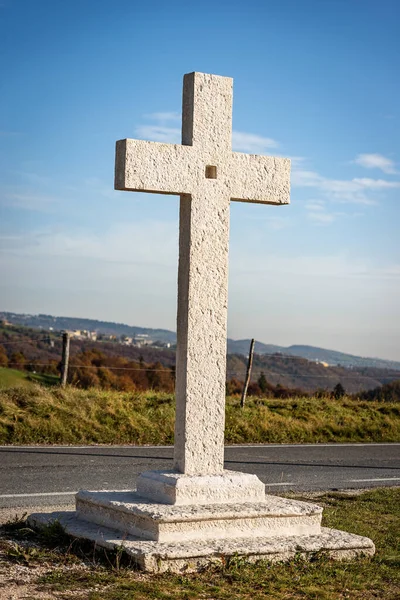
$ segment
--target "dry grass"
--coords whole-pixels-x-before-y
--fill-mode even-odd
[[[173,396],[161,393],[128,393],[104,391],[96,389],[82,390],[70,387],[64,390],[32,384],[29,388],[21,387],[0,389],[0,444],[24,444],[35,443],[58,444],[96,444],[100,443],[173,444],[175,407]],[[249,398],[244,410],[239,409],[239,398],[227,397],[225,439],[227,443],[269,443],[362,442],[392,442],[400,440],[400,403],[381,403],[355,400],[345,397],[339,400],[316,398],[267,399]]]

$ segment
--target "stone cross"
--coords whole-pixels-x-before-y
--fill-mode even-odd
[[[228,270],[229,218],[230,200],[280,205],[289,203],[290,183],[290,160],[232,152],[232,91],[233,79],[195,72],[184,76],[183,95],[182,145],[167,144],[129,139],[118,141],[116,150],[115,189],[130,191],[180,195],[180,223],[178,289],[176,386],[176,412],[174,466],[175,471],[190,476],[218,475],[223,472],[224,444]]]
[[[265,495],[265,485],[253,474],[223,470],[229,208],[230,200],[278,204],[288,204],[290,160],[233,153],[231,149],[231,123],[232,79],[194,72],[184,77],[182,146],[131,140],[117,142],[115,188],[123,190],[176,194],[181,195],[178,294],[177,413],[176,422],[175,467],[173,471],[148,471],[138,476],[135,491],[79,491],[76,495],[76,513],[60,512],[29,515],[29,525],[40,529],[56,521],[73,537],[86,538],[105,548],[123,549],[143,569],[153,572],[192,572],[234,556],[272,560],[290,560],[298,552],[307,557],[321,550],[336,559],[375,554],[372,540],[351,534],[321,527],[322,508],[312,504]]]

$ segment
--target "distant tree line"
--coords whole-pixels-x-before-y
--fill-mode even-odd
[[[86,389],[92,387],[125,391],[146,390],[150,389],[172,393],[175,388],[175,366],[171,364],[163,364],[158,360],[151,360],[157,357],[164,360],[164,352],[158,355],[156,353],[146,354],[147,361],[140,355],[136,358],[107,353],[93,347],[88,349],[79,349],[71,359],[68,377],[69,384]],[[400,401],[400,379],[387,383],[374,389],[349,395],[340,381],[331,390],[321,389],[310,393],[298,387],[291,387],[280,384],[273,384],[267,380],[266,374],[262,370],[256,381],[250,382],[247,395],[268,398],[290,398],[296,396],[315,396],[339,399],[345,395],[364,400],[374,400],[384,402],[393,402]],[[7,367],[59,377],[60,372],[60,360],[44,354],[48,343],[38,339],[27,340],[23,339],[17,351],[13,345],[5,347],[0,344],[0,367]],[[244,383],[242,379],[232,376],[226,383],[226,395],[241,395]],[[34,344],[38,354],[32,356],[32,344]],[[171,354],[165,352],[165,358],[171,362]]]

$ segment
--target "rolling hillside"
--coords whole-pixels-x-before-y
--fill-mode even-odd
[[[141,334],[147,334],[152,341],[168,342],[172,344],[176,344],[176,333],[169,330],[138,327],[125,324],[82,318],[60,317],[42,314],[36,315],[20,314],[0,311],[0,320],[4,320],[12,324],[49,331],[51,327],[54,331],[69,330],[80,330],[84,329],[100,333],[119,336],[123,335],[134,336]],[[262,355],[268,355],[279,354],[303,358],[313,362],[325,362],[332,366],[341,366],[351,368],[372,368],[396,370],[400,370],[400,362],[381,359],[356,356],[338,351],[325,349],[306,345],[294,345],[286,347],[256,341],[255,348],[255,353]],[[238,340],[228,339],[227,354],[240,354],[246,356],[249,350],[250,339]]]
[[[285,388],[297,388],[309,392],[320,390],[331,391],[339,382],[350,393],[373,389],[400,378],[400,369],[382,369],[374,367],[347,368],[340,366],[327,366],[300,357],[277,354],[255,354],[251,381],[255,382],[263,372],[268,382],[274,386],[279,385]],[[0,366],[2,355],[5,361],[3,365],[15,369],[24,369],[32,373],[46,373],[56,376],[61,356],[61,336],[59,332],[45,332],[39,329],[32,329],[21,326],[0,326]],[[71,372],[81,364],[82,353],[99,352],[107,357],[107,365],[137,369],[140,362],[149,365],[157,363],[169,369],[175,366],[175,350],[157,348],[150,346],[140,348],[109,341],[93,341],[78,339],[71,339],[70,362]],[[243,381],[246,373],[247,359],[244,354],[227,354],[227,380]],[[117,362],[122,359],[131,364],[123,365]]]

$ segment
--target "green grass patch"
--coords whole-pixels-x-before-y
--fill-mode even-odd
[[[28,565],[47,562],[50,570],[35,581],[35,586],[56,594],[67,591],[90,600],[157,600],[191,599],[216,600],[259,600],[269,598],[276,600],[398,600],[400,587],[400,489],[389,488],[375,490],[352,496],[336,493],[329,493],[318,498],[317,502],[324,506],[324,525],[371,537],[376,545],[376,555],[372,558],[361,558],[351,561],[336,562],[323,555],[314,556],[310,563],[299,558],[287,563],[271,564],[264,560],[252,565],[241,559],[233,558],[220,567],[213,567],[197,574],[176,575],[172,574],[151,575],[138,572],[117,553],[97,553],[88,545],[66,539],[58,529],[46,534],[33,532],[22,522],[17,526],[13,523],[10,531],[3,527],[0,563],[17,562]],[[7,551],[11,544],[17,544],[20,548]],[[82,560],[86,567],[82,569]]]
[[[0,367],[0,389],[6,389],[12,387],[17,387],[22,386],[26,387],[31,384],[27,378],[27,373],[19,370],[2,367]]]
[[[5,389],[13,387],[31,387],[33,383],[41,384],[47,386],[53,386],[59,384],[59,377],[55,375],[23,371],[4,367],[0,367],[0,389]]]
[[[132,393],[93,389],[84,390],[70,387],[63,390],[56,386],[41,386],[28,381],[26,385],[0,388],[0,444],[112,444],[173,444],[174,436],[175,403],[173,395],[157,392]],[[395,442],[400,440],[400,402],[383,403],[357,400],[346,397],[340,399],[324,398],[305,398],[271,399],[248,398],[246,406],[242,411],[239,407],[239,398],[227,397],[225,439],[226,443],[307,443],[330,442]]]

